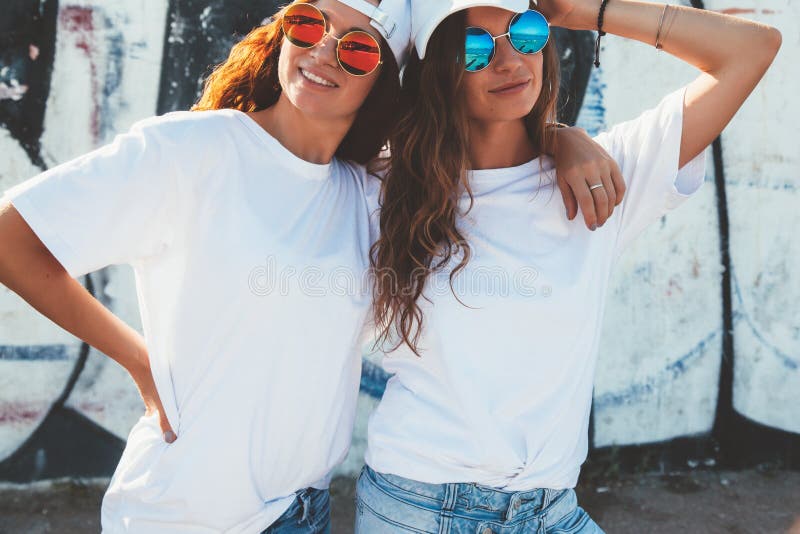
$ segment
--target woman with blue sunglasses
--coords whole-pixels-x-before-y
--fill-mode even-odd
[[[625,0],[541,0],[534,11],[527,0],[415,0],[411,3],[415,47],[404,72],[400,126],[390,138],[394,151],[381,194],[380,237],[374,248],[376,280],[375,315],[386,371],[393,375],[368,427],[367,465],[358,480],[356,531],[362,534],[403,532],[508,534],[603,532],[578,504],[574,490],[587,450],[592,387],[607,284],[619,254],[648,226],[698,192],[705,176],[705,148],[719,135],[767,70],[780,46],[781,34],[772,27],[697,9]],[[554,118],[559,84],[558,61],[547,22],[572,29],[598,29],[598,18],[606,32],[652,44],[704,71],[693,83],[665,95],[656,107],[595,137],[620,165],[627,190],[619,210],[593,232],[566,218],[561,197],[552,194],[553,161],[545,155],[554,141],[545,125]],[[590,195],[604,199],[609,186],[601,175],[585,176]]]

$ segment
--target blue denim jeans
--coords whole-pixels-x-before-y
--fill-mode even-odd
[[[328,490],[321,490],[313,488],[308,488],[297,492],[295,501],[278,520],[267,528],[262,534],[329,534],[331,526],[330,521],[330,495]]]
[[[443,534],[603,534],[602,530],[577,503],[577,498],[573,489],[536,489],[519,492],[510,492],[470,483],[427,484],[388,474],[379,474],[366,465],[357,481],[356,534],[412,533]]]

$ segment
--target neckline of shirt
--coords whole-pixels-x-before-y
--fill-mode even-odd
[[[321,164],[310,162],[301,158],[293,153],[270,134],[265,129],[246,113],[239,110],[233,110],[237,118],[273,153],[280,157],[281,164],[296,172],[304,177],[316,179],[327,179],[333,171],[336,159],[334,157],[329,163]]]
[[[512,182],[524,178],[538,175],[540,172],[540,163],[545,179],[541,181],[541,185],[548,185],[552,180],[549,175],[552,168],[551,159],[540,156],[521,164],[512,167],[472,170],[467,170],[467,177],[473,192],[477,193],[485,189]]]

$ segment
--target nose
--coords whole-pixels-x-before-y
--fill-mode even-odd
[[[521,54],[514,49],[509,40],[505,37],[501,37],[495,40],[495,46],[494,69],[499,72],[510,72],[515,70],[521,66],[522,62]]]
[[[338,67],[338,63],[336,59],[336,49],[338,42],[332,37],[330,31],[324,35],[322,40],[315,46],[310,49],[310,54],[321,63],[334,67]]]

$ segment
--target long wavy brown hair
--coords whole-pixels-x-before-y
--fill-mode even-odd
[[[273,105],[278,101],[281,91],[278,75],[278,63],[284,36],[281,21],[287,6],[277,12],[268,23],[253,30],[233,47],[227,59],[216,67],[205,81],[203,93],[191,110],[196,111],[223,109],[235,109],[246,112],[260,111]],[[335,153],[337,158],[353,161],[360,164],[366,164],[378,156],[397,120],[400,88],[399,81],[399,70],[393,54],[385,40],[381,37],[380,42],[383,64],[375,84],[359,110],[351,127]],[[314,3],[314,0],[297,0],[304,3]]]
[[[449,275],[451,292],[454,278],[467,264],[471,255],[470,246],[456,225],[462,191],[468,191],[471,209],[473,198],[465,172],[469,169],[468,122],[459,87],[464,76],[466,13],[462,11],[449,16],[437,27],[428,44],[426,60],[421,61],[414,49],[404,72],[401,93],[401,115],[398,126],[390,136],[391,151],[381,192],[380,237],[371,250],[375,289],[374,314],[379,333],[378,343],[395,340],[393,350],[405,343],[419,356],[417,345],[423,324],[423,314],[418,302],[428,277],[445,266],[455,257],[462,256]],[[545,125],[555,121],[560,77],[559,62],[553,36],[543,50],[543,81],[540,95],[531,112],[524,118],[529,136],[541,153],[555,154],[555,130]]]

